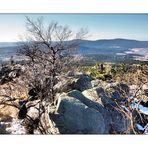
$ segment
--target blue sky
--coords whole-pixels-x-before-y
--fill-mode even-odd
[[[47,23],[53,20],[58,22],[61,24],[65,25],[69,25],[73,30],[77,30],[82,27],[87,27],[91,35],[88,39],[94,40],[101,39],[125,38],[130,39],[144,40],[148,40],[148,14],[0,14],[0,42],[18,41],[19,40],[19,36],[25,34],[26,29],[25,28],[25,22],[26,24],[25,16],[30,16],[28,17],[36,18],[40,16],[43,16],[45,21]]]

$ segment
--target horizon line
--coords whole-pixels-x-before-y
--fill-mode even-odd
[[[76,39],[77,40],[91,41],[95,41],[106,40],[127,40],[140,41],[148,41],[148,39],[146,40],[135,39],[127,38],[103,38],[101,39]],[[23,42],[25,41],[0,41],[0,43],[12,43]],[[71,41],[70,39],[69,41]],[[75,39],[74,39],[74,40],[75,40]]]

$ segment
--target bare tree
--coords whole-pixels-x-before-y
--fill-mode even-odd
[[[77,49],[82,38],[86,36],[88,32],[87,29],[82,28],[76,33],[72,32],[72,30],[67,26],[60,25],[56,22],[52,22],[48,24],[45,24],[42,17],[34,20],[26,16],[27,39],[19,44],[19,54],[24,55],[28,60],[25,66],[24,80],[30,88],[29,95],[33,93],[33,95],[29,101],[36,99],[40,100],[39,101],[39,109],[38,107],[39,113],[39,120],[47,120],[45,119],[40,119],[44,116],[48,115],[48,110],[49,106],[55,105],[56,99],[55,101],[56,90],[54,86],[59,82],[61,76],[70,70],[75,68],[72,65],[75,60],[76,49]],[[46,129],[42,128],[41,124],[37,125],[43,129],[41,133],[48,133]],[[30,124],[34,120],[29,120]],[[50,125],[47,122],[46,126]]]
[[[28,33],[28,37],[27,42],[23,42],[20,52],[29,58],[33,68],[36,74],[37,75],[45,78],[42,82],[47,84],[41,86],[46,86],[46,88],[41,88],[45,91],[45,89],[48,91],[46,95],[51,102],[53,103],[55,99],[55,94],[54,87],[57,82],[57,78],[62,74],[62,72],[67,70],[71,68],[71,62],[73,62],[74,54],[79,44],[80,39],[84,38],[88,32],[87,29],[80,29],[77,33],[73,33],[71,29],[67,26],[64,26],[60,25],[56,22],[52,22],[47,25],[44,24],[43,19],[44,18],[38,18],[35,22],[34,20],[27,17],[26,16],[27,23],[26,25]],[[42,78],[39,78],[41,82]],[[47,89],[48,86],[49,89]]]

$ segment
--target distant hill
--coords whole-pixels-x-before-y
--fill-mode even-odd
[[[0,48],[5,47],[13,47],[17,46],[17,42],[0,42]]]
[[[92,40],[79,40],[80,46],[76,53],[81,55],[85,57],[85,56],[89,56],[90,57],[96,55],[94,56],[98,56],[97,60],[98,59],[99,61],[99,57],[102,57],[104,56],[107,61],[111,61],[114,59],[115,61],[118,57],[121,58],[125,59],[131,58],[135,59],[148,61],[148,41],[141,41],[135,40],[123,39],[117,38],[119,39],[107,39],[91,41]],[[17,42],[0,42],[0,61],[6,60],[10,58],[11,56],[16,55],[17,49]]]
[[[15,42],[0,42],[0,64],[2,61],[6,61],[10,59],[10,57],[16,55],[17,50],[16,46],[17,48],[17,43]]]
[[[82,40],[80,41],[81,43],[79,51],[80,54],[85,54],[83,55],[92,54],[109,54],[124,53],[129,50],[135,48],[148,48],[148,41],[139,41],[135,40],[121,39],[111,39],[109,40],[98,40],[94,41],[86,40]]]

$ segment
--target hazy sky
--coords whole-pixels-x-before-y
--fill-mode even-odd
[[[88,28],[91,35],[88,39],[96,40],[98,39],[102,39],[123,38],[131,39],[144,40],[148,40],[148,14],[0,14],[0,42],[18,41],[19,40],[19,36],[24,34],[26,30],[25,25],[26,21],[25,16],[30,16],[28,17],[36,18],[40,16],[44,17],[45,22],[49,22],[53,20],[57,21],[61,24],[65,25],[69,25],[72,29],[77,30],[82,27],[86,27]]]

